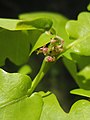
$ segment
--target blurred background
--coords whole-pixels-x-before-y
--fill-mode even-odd
[[[90,1],[88,0],[0,0],[0,17],[16,18],[17,18],[17,16],[21,13],[29,12],[38,11],[46,11],[57,12],[62,14],[71,19],[73,19],[71,18],[75,19],[79,12],[84,11],[85,11],[87,6]]]
[[[87,5],[89,4],[90,0],[0,0],[0,17],[3,18],[18,18],[18,15],[22,13],[35,12],[41,11],[54,12],[59,13],[65,16],[70,19],[76,19],[78,14],[82,11],[87,11]],[[68,72],[66,68],[63,63],[62,59],[61,57],[53,66],[48,73],[44,78],[42,82],[40,83],[36,89],[36,91],[44,90],[46,93],[46,91],[50,91],[54,93],[57,97],[57,98],[60,103],[60,104],[65,111],[68,112],[71,106],[76,100],[81,99],[81,97],[73,95],[70,94],[70,90],[75,89],[73,88],[78,88],[77,84],[76,84],[71,76]],[[28,61],[27,64],[31,67],[32,71],[32,72],[30,75],[32,78],[33,79],[37,73],[40,67],[43,58],[42,54],[38,56],[34,53]],[[17,66],[12,63],[7,59],[6,62],[5,66],[1,67],[5,70],[9,72],[17,72],[18,70],[21,66]]]

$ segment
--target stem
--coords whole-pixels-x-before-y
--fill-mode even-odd
[[[46,62],[45,57],[42,64],[42,65],[39,72],[34,79],[32,83],[31,87],[28,91],[28,95],[30,96],[31,94],[35,89],[44,76],[47,72],[53,63],[56,63],[54,62]],[[58,60],[62,55],[63,53],[69,49],[75,44],[78,42],[76,41],[74,41],[74,42],[68,45],[64,50],[57,58]]]
[[[46,62],[45,59],[44,59],[41,67],[39,72],[35,78],[34,79],[32,83],[31,87],[28,92],[28,95],[32,95],[31,94],[35,89],[44,76],[47,72],[51,66],[54,62]]]

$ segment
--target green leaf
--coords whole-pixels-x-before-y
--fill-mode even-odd
[[[30,74],[32,72],[32,68],[28,65],[25,65],[21,67],[18,71],[18,73],[24,74],[27,75],[25,74]]]
[[[79,100],[79,101],[77,101],[76,103],[74,103],[74,105],[71,108],[70,112],[69,112],[69,119],[68,120],[90,120],[90,115],[89,114],[90,114],[90,102],[86,100]],[[67,120],[67,119],[66,120]]]
[[[21,31],[10,31],[2,29],[4,30],[0,31],[0,66],[3,65],[4,65],[6,58],[8,58],[14,63],[17,65],[20,65],[26,62],[28,58],[30,49],[30,44],[28,38],[28,36],[26,35],[27,34]]]
[[[70,93],[72,94],[79,95],[87,97],[90,97],[90,90],[80,89],[73,89],[75,90],[71,90]]]
[[[42,108],[43,102],[41,96],[36,93],[32,94],[29,98],[27,95],[28,89],[30,88],[31,84],[31,79],[26,75],[25,75],[18,73],[8,73],[1,69],[0,70],[0,120],[38,120],[40,116]]]
[[[79,55],[72,53],[74,54],[71,54],[72,59],[77,66],[77,70],[78,68],[77,72],[78,70],[80,71],[81,70],[90,64],[90,56],[85,56]]]
[[[79,14],[78,19],[79,20],[69,20],[71,21],[67,22],[66,27],[67,32],[70,38],[77,39],[87,35],[90,33],[90,13],[88,12],[83,12]]]
[[[45,19],[46,18],[50,19],[53,23],[52,27],[56,32],[56,34],[63,38],[65,41],[64,46],[65,44],[65,46],[71,42],[71,41],[68,40],[68,37],[66,33],[65,28],[66,23],[68,20],[68,19],[61,15],[56,13],[46,12],[38,12],[34,13],[30,13],[22,14],[18,17],[20,17],[20,19],[25,20],[30,20],[34,19],[43,18]]]
[[[50,34],[47,32],[46,32],[41,35],[33,46],[31,51],[30,54],[31,55],[34,51],[42,46],[43,46],[50,42],[51,39],[55,37],[55,35]]]
[[[89,65],[84,68],[79,72],[78,72],[77,76],[78,74],[78,79],[80,79],[80,83],[82,84],[82,88],[86,89],[90,89],[90,65]]]
[[[0,66],[4,65],[5,61],[7,58],[11,61],[17,65],[20,65],[24,63],[28,60],[29,54],[33,47],[36,42],[41,34],[46,30],[49,30],[52,24],[52,21],[48,19],[47,19],[39,18],[41,19],[36,19],[29,21],[18,20],[6,19],[0,19],[0,28],[1,26],[0,31]],[[31,49],[30,47],[31,44]],[[27,30],[29,31],[26,31]]]
[[[90,51],[89,53],[90,49],[90,13],[88,12],[82,12],[84,13],[80,13],[78,17],[78,20],[74,21],[76,20],[73,20],[69,21],[66,25],[66,30],[70,38],[75,40],[77,40],[73,42],[70,47],[72,50],[72,52],[76,53],[80,55],[90,56]]]
[[[0,98],[1,99],[0,102],[1,102],[0,107],[0,119],[3,120],[79,120],[77,119],[83,120],[83,115],[86,120],[90,120],[88,118],[90,111],[90,102],[85,100],[81,100],[76,102],[72,107],[69,113],[65,113],[59,105],[59,104],[54,94],[49,93],[51,92],[46,93],[40,92],[39,94],[37,93],[32,94],[29,98],[27,95],[27,92],[31,84],[30,78],[26,75],[25,75],[18,73],[8,73],[4,71],[1,68],[0,73],[0,83],[2,86],[1,85]],[[23,81],[23,85],[22,83]]]
[[[89,80],[90,78],[90,73],[89,75],[90,71],[90,65],[87,66],[82,70],[78,73],[78,76],[83,76],[84,74],[85,79]]]
[[[22,98],[27,95],[28,90],[31,86],[31,81],[30,77],[26,76],[28,75],[23,75],[19,73],[8,73],[1,69],[0,70],[0,107],[4,105],[4,106],[11,102],[15,101],[13,100],[18,100]]]
[[[77,40],[75,44],[73,45],[71,49],[72,49],[72,53],[73,52],[80,55],[90,56],[90,35],[88,36],[86,36]]]
[[[33,94],[29,97],[27,97],[19,101],[12,103],[7,106],[0,108],[0,120],[39,120],[42,108],[43,102],[41,98],[41,96],[36,93]]]
[[[87,7],[88,11],[90,11],[90,2],[89,5]]]
[[[41,120],[66,120],[65,117],[66,119],[66,114],[62,109],[59,104],[54,94],[46,93],[46,96],[45,93],[40,93],[42,96],[44,103],[43,109],[42,112],[40,119]]]
[[[1,27],[2,28],[9,30],[13,30],[11,31],[16,30],[17,24],[23,20],[12,19],[14,20],[10,19],[6,19],[0,18],[0,28],[2,31]]]
[[[77,83],[78,85],[79,83],[77,77],[77,69],[76,65],[73,60],[70,60],[65,57],[63,57],[64,64],[67,68],[70,73]]]
[[[71,54],[72,58],[72,60],[68,59],[69,58],[63,57],[63,59],[64,63],[70,73],[76,82],[79,86],[80,88],[85,89],[90,89],[90,74],[89,76],[90,70],[90,57],[80,56],[76,54]]]
[[[24,21],[19,22],[17,26],[17,30],[18,29],[22,28],[20,29],[26,28],[31,29],[29,28],[34,29],[36,28],[37,30],[37,28],[40,29],[47,30],[48,31],[51,27],[53,23],[52,22],[49,18],[38,18],[36,19]]]
[[[46,18],[43,19],[43,18],[29,20],[25,20],[11,19],[6,19],[0,18],[0,27],[8,30],[13,30],[11,31],[16,30],[28,30],[32,29],[30,30],[34,29],[38,29],[36,28],[41,29],[45,30],[43,29],[48,30],[49,30],[52,25],[52,21]]]
[[[86,89],[90,89],[90,83],[85,76],[86,76],[85,74],[79,75],[79,73],[77,72],[79,72],[83,69],[90,64],[90,13],[88,12],[82,12],[84,13],[80,13],[78,17],[78,20],[70,20],[66,25],[66,29],[68,34],[72,41],[73,38],[73,42],[66,47],[67,51],[65,51],[64,56],[68,59],[64,59],[64,62],[67,68],[75,80],[77,84],[78,84],[80,88]],[[87,75],[89,73],[88,71]]]
[[[56,98],[55,95],[48,93],[47,92],[45,96],[45,93],[39,93],[41,94],[44,101],[44,104],[40,120],[81,120],[86,119],[84,120],[89,120],[90,118],[89,113],[90,115],[90,102],[86,100],[80,100],[74,103],[71,108],[69,113],[65,113],[59,105],[59,103],[58,103]]]

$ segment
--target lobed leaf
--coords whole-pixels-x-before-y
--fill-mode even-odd
[[[30,77],[29,77],[26,75],[25,75],[18,73],[8,73],[1,69],[0,70],[0,106],[1,108],[4,104],[4,106],[11,102],[15,101],[13,100],[18,100],[26,96],[29,88],[31,87],[31,81]]]
[[[20,19],[25,20],[29,20],[41,18],[46,18],[50,19],[53,23],[52,27],[55,31],[57,35],[63,38],[65,42],[64,44],[65,46],[71,42],[71,41],[68,40],[68,37],[66,33],[65,28],[66,23],[68,20],[68,19],[61,15],[56,13],[48,12],[34,12],[36,13],[31,13],[21,14],[19,17]]]
[[[29,76],[23,74],[17,73],[8,73],[1,69],[0,70],[0,119],[3,120],[38,120],[40,116],[42,108],[43,102],[41,96],[36,93],[32,94],[29,98],[27,95],[28,93],[28,89],[30,89],[31,84],[31,80]]]
[[[41,19],[36,19],[29,21],[31,20],[27,21],[20,20],[4,19],[0,19],[0,66],[4,65],[7,58],[11,60],[11,61],[17,65],[20,65],[24,63],[28,60],[29,54],[33,47],[36,42],[41,34],[47,30],[49,30],[52,25],[52,21],[46,18],[47,19],[39,18]],[[31,45],[31,49],[30,47]]]
[[[73,106],[71,108],[69,113],[65,113],[61,108],[58,103],[56,98],[55,95],[49,93],[48,95],[45,96],[47,97],[43,96],[44,104],[40,120],[76,120],[80,119],[81,120],[86,119],[84,120],[89,120],[90,118],[89,113],[90,115],[90,102],[86,100],[80,100],[73,104]]]
[[[15,32],[7,30],[3,30],[1,31],[0,32],[0,66],[4,65],[5,63],[5,61],[7,58],[11,60],[11,61],[17,65],[20,65],[26,62],[27,61],[30,49],[30,44],[28,38],[28,36],[26,35],[27,34],[21,31],[13,31]]]
[[[89,113],[90,115],[90,102],[86,100],[80,100],[75,103],[74,104],[71,108],[70,112],[69,113],[69,119],[67,120],[89,120],[90,118]]]
[[[67,68],[79,86],[80,88],[85,89],[90,89],[90,84],[89,80],[90,78],[88,75],[88,79],[87,81],[86,74],[86,73],[82,73],[82,69],[83,69],[90,64],[90,13],[88,12],[83,12],[79,14],[78,19],[79,20],[71,20],[68,22],[67,22],[66,26],[66,30],[71,40],[73,40],[73,42],[67,47],[68,49],[64,54],[65,57],[64,62]],[[87,75],[89,73],[87,70]],[[73,63],[73,67],[72,65]]]
[[[90,43],[89,45],[90,41],[90,13],[88,12],[82,12],[84,13],[80,13],[78,17],[78,20],[74,21],[76,20],[73,20],[69,21],[66,25],[66,30],[70,38],[75,40],[77,41],[73,42],[70,48],[71,48],[73,53],[76,53],[80,55],[90,56],[90,51],[89,53],[90,49]]]
[[[42,113],[40,119],[41,120],[66,120],[67,116],[67,115],[60,106],[54,94],[50,94],[50,92],[48,92],[48,94],[47,92],[45,96],[45,93],[40,93],[42,96],[44,103]]]
[[[76,39],[86,36],[90,33],[90,13],[88,12],[83,12],[78,15],[78,20],[71,20],[67,22],[66,26],[66,30],[70,38]]]
[[[2,108],[0,108],[0,119],[3,120],[39,120],[42,108],[43,102],[41,98],[41,96],[36,93],[33,94],[29,97],[24,98],[21,100],[17,102],[12,103],[14,104],[9,104],[9,105]]]
[[[77,119],[83,120],[83,115],[84,117],[84,119],[89,120],[90,106],[90,102],[86,100],[80,100],[75,103],[71,108],[69,113],[65,113],[61,107],[60,107],[58,102],[54,94],[50,93],[51,92],[43,93],[45,92],[34,93],[30,96],[31,97],[27,96],[28,89],[30,88],[31,82],[30,78],[26,75],[25,75],[18,73],[8,73],[0,69],[0,87],[1,85],[0,94],[0,119],[3,120],[79,120]]]
[[[71,49],[72,49],[72,53],[73,52],[80,55],[90,56],[90,36],[85,36],[85,37],[78,39],[74,45],[73,45]]]

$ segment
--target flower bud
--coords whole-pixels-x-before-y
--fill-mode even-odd
[[[55,57],[50,56],[46,56],[45,59],[46,62],[54,62],[55,61]]]
[[[48,52],[48,49],[49,48],[45,47],[43,49],[43,53],[45,56]]]

